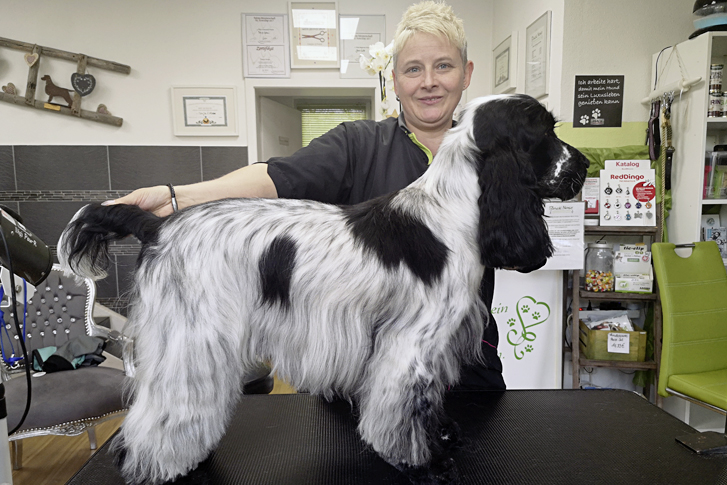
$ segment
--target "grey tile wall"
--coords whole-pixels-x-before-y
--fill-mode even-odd
[[[247,147],[111,146],[0,146],[0,203],[19,213],[26,227],[54,250],[61,232],[76,211],[85,204],[119,197],[139,187],[170,183],[178,185],[214,179],[247,164]],[[140,247],[135,238],[128,238],[110,245],[112,263],[106,278],[97,282],[97,298],[99,302],[121,313],[126,314],[132,274]]]

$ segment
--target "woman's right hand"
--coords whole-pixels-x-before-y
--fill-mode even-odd
[[[157,186],[147,187],[135,190],[129,194],[120,198],[103,202],[102,205],[111,205],[122,204],[135,205],[158,216],[163,217],[167,216],[173,213],[170,189],[166,186],[161,185]]]

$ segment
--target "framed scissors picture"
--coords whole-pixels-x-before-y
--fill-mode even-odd
[[[339,68],[340,64],[337,2],[289,2],[289,16],[291,55],[291,68]]]

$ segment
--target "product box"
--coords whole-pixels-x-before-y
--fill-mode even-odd
[[[632,332],[624,331],[590,330],[581,320],[579,327],[579,341],[580,351],[585,358],[593,360],[605,360],[639,362],[645,361],[647,335],[646,331],[636,331]]]
[[[600,211],[600,226],[655,226],[657,217],[656,212],[656,194],[655,173],[654,169],[612,170],[600,170],[600,187],[599,191]]]
[[[597,177],[589,177],[585,179],[582,189],[582,200],[585,204],[585,214],[599,215],[599,197],[600,179]]]
[[[653,289],[653,271],[651,261],[651,253],[647,251],[645,245],[621,245],[614,255],[613,271],[615,276],[614,289],[617,292],[628,293],[652,293]]]
[[[653,274],[633,274],[623,273],[615,277],[615,284],[614,286],[615,292],[626,293],[646,293],[648,294],[653,292]]]

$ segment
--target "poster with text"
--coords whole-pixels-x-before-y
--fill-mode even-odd
[[[624,80],[624,75],[594,75],[582,76],[575,76],[573,128],[591,128],[622,127]]]

